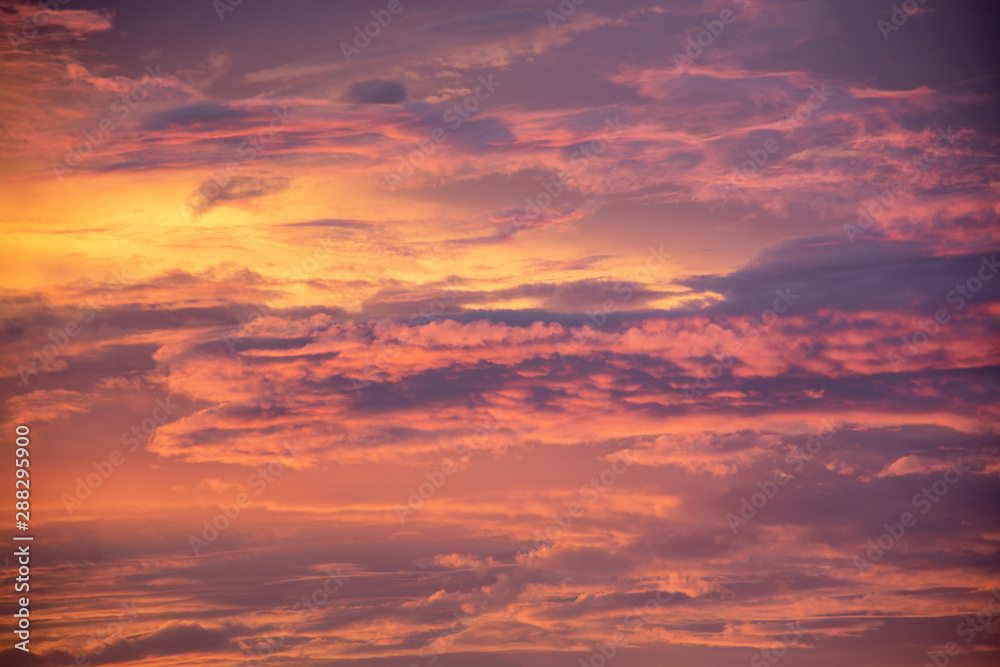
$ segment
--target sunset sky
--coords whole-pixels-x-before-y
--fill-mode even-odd
[[[0,363],[7,535],[3,552],[1,665],[373,667],[771,667],[982,667],[1000,664],[1000,225],[997,4],[991,0],[460,0],[125,0],[0,2]],[[14,529],[16,426],[30,427],[31,531]],[[32,535],[30,593],[14,593],[16,534]],[[12,617],[20,595],[30,596],[30,655],[16,648]]]

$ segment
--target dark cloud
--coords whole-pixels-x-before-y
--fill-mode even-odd
[[[191,653],[224,651],[231,648],[229,636],[233,631],[227,632],[205,628],[196,623],[189,623],[174,621],[149,634],[130,638],[121,642],[140,655],[157,655],[164,656]]]
[[[203,182],[188,198],[188,205],[195,215],[201,215],[227,202],[235,202],[259,198],[286,190],[290,184],[290,179],[282,176],[232,176],[221,187],[214,178]]]
[[[946,302],[949,292],[973,278],[984,285],[974,300],[980,303],[993,303],[1000,300],[1000,283],[984,282],[975,277],[983,264],[983,259],[992,260],[1000,250],[951,256],[934,255],[926,246],[915,243],[861,240],[851,244],[841,235],[797,239],[780,243],[768,249],[746,266],[724,276],[697,276],[680,280],[681,284],[694,290],[718,292],[726,298],[723,302],[708,308],[706,312],[755,316],[775,302],[777,290],[793,289],[791,294],[798,297],[789,312],[794,315],[826,309],[848,312],[885,310],[910,312],[923,317],[931,317],[938,308],[952,310],[953,306]]]
[[[384,80],[369,80],[354,83],[350,85],[345,96],[346,101],[357,104],[364,104],[385,105],[398,104],[405,101],[407,96],[405,87],[400,83]]]
[[[143,122],[143,129],[150,130],[165,130],[169,128],[205,128],[214,131],[224,124],[251,118],[254,114],[249,110],[214,102],[202,102],[181,107],[177,107],[153,113]]]

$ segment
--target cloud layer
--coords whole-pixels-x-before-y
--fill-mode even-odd
[[[403,3],[376,6],[172,3],[169,8],[118,2],[54,10],[26,2],[1,11],[3,209],[0,374],[7,427],[29,424],[33,443],[33,655],[3,646],[3,664],[505,666],[698,664],[772,664],[779,653],[799,665],[916,665],[954,641],[956,665],[994,665],[998,654],[998,324],[1000,309],[995,41],[987,29],[992,8],[970,0],[894,16],[894,7],[856,1],[783,0],[686,3]]]

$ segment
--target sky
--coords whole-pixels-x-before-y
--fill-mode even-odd
[[[12,498],[2,571],[3,665],[475,667],[991,666],[1000,660],[1000,347],[1000,199],[997,4],[984,0],[606,0],[120,1],[0,2],[0,391],[5,495],[30,460],[29,526],[17,528]],[[18,548],[30,547],[28,589],[18,589]]]

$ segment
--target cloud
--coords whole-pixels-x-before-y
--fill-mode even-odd
[[[911,475],[915,474],[924,475],[928,475],[936,472],[950,470],[949,464],[945,462],[918,456],[905,456],[889,464],[876,475],[877,478]]]
[[[117,647],[125,653],[133,652],[139,656],[164,656],[206,652],[211,653],[231,649],[229,637],[233,632],[207,628],[198,624],[179,621],[171,621],[157,630],[148,634],[131,637],[109,647],[113,653]]]
[[[369,80],[352,83],[349,87],[345,96],[346,101],[357,104],[376,104],[380,105],[397,104],[405,101],[407,96],[405,87],[400,83],[382,80]]]
[[[221,124],[247,119],[253,115],[247,110],[233,107],[225,104],[210,102],[202,102],[164,110],[150,115],[143,125],[144,129],[151,130],[164,130],[170,128],[214,128]]]
[[[915,665],[954,637],[957,624],[988,601],[997,569],[997,497],[998,282],[977,277],[998,246],[991,22],[969,3],[945,3],[884,41],[875,24],[890,8],[854,0],[754,1],[681,72],[672,57],[712,24],[731,0],[652,7],[638,0],[585,3],[553,27],[547,15],[573,3],[411,2],[348,64],[339,46],[381,10],[352,3],[312,3],[308,16],[277,3],[246,3],[217,22],[210,5],[112,2],[102,15],[61,12],[0,62],[7,85],[0,106],[7,236],[1,245],[0,389],[8,418],[30,424],[39,509],[31,528],[44,549],[46,639],[34,661],[70,665],[88,636],[113,628],[123,600],[137,600],[139,616],[91,662],[230,664],[283,638],[276,662],[404,666],[440,645],[439,665],[572,667],[623,631],[615,661],[638,666],[747,664],[800,616],[809,636],[788,652],[796,663]],[[930,488],[958,456],[972,467],[866,575],[851,564]],[[110,106],[135,87],[158,52],[174,73],[120,120]],[[881,197],[878,221],[852,244],[842,230]],[[95,145],[79,168],[59,181],[51,171],[86,139]],[[455,116],[482,77],[500,84],[468,117]],[[298,606],[321,589],[330,569],[346,580],[307,616]],[[0,14],[5,34],[17,32],[38,4]],[[53,358],[22,387],[19,366],[47,351]],[[979,288],[959,308],[947,295],[958,286]],[[826,419],[843,426],[814,450]],[[984,634],[969,659],[995,654]],[[753,515],[734,536],[727,514]],[[177,210],[186,202],[200,216],[194,225]],[[386,174],[413,171],[393,190]],[[95,139],[105,116],[117,126]],[[651,271],[647,248],[665,260]],[[192,536],[209,543],[195,556]]]
[[[287,190],[290,184],[290,179],[282,176],[233,176],[228,178],[228,182],[221,186],[213,179],[206,180],[188,196],[187,204],[194,215],[202,215],[220,206],[233,202],[246,202],[250,200],[263,198],[269,195]]]
[[[93,33],[109,31],[113,28],[114,10],[83,10],[67,8],[61,8],[57,11],[47,11],[44,5],[27,3],[13,4],[0,13],[0,24],[4,29],[5,38],[3,44],[14,52],[33,50],[38,45],[53,42],[64,42],[82,39]]]

